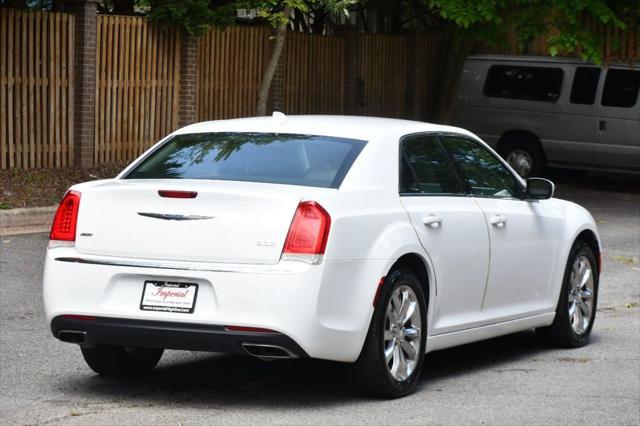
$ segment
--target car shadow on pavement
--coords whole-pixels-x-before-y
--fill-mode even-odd
[[[126,379],[104,378],[95,375],[83,376],[82,380],[67,378],[59,384],[68,392],[138,404],[178,404],[196,407],[210,407],[214,406],[290,408],[304,406],[316,408],[367,400],[351,389],[345,364],[313,360],[299,360],[264,362],[245,356],[230,356],[217,354],[178,352],[171,351],[166,354],[168,358],[150,376]],[[437,388],[442,381],[481,371],[491,370],[499,372],[526,370],[513,365],[514,361],[534,359],[537,354],[550,350],[536,341],[534,333],[529,331],[428,354],[419,386],[418,391]]]

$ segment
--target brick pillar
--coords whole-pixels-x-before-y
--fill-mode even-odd
[[[75,60],[74,99],[74,166],[79,167],[90,167],[94,165],[95,127],[96,60],[97,5],[97,0],[74,0],[67,3],[68,9],[75,14],[75,44],[74,48]]]
[[[424,120],[422,105],[427,101],[424,99],[420,99],[421,87],[424,83],[427,76],[421,75],[420,62],[420,48],[421,46],[418,34],[409,34],[407,38],[407,79],[405,101],[406,99],[405,112],[405,118],[416,120]]]
[[[180,87],[178,109],[178,126],[181,127],[197,122],[197,116],[197,39],[191,36],[181,35],[180,52]]]
[[[358,78],[359,48],[358,31],[352,27],[344,27],[335,29],[335,34],[344,38],[345,49],[344,64],[345,75],[344,90],[344,114],[351,115],[357,115],[362,96],[361,83]]]
[[[271,115],[275,111],[286,113],[289,111],[284,111],[284,66],[286,51],[286,49],[284,45],[275,71],[273,77],[269,91],[269,95],[267,103],[267,115]],[[273,49],[276,41],[270,41],[271,50]],[[287,42],[287,39],[285,35],[285,46]]]

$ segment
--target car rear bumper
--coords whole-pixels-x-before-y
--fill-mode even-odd
[[[241,332],[227,330],[224,326],[174,322],[101,317],[63,315],[52,318],[51,327],[53,335],[61,340],[90,347],[102,344],[107,344],[136,347],[207,351],[230,353],[247,353],[245,347],[252,346],[260,347],[281,348],[285,358],[309,357],[307,353],[294,341],[284,334],[276,332]]]
[[[311,265],[294,261],[282,261],[274,265],[209,264],[165,261],[158,263],[152,260],[83,255],[71,247],[57,247],[47,250],[43,283],[45,313],[56,337],[62,323],[58,317],[65,315],[85,315],[102,319],[92,325],[87,324],[87,344],[109,343],[126,345],[144,341],[147,346],[194,350],[207,350],[232,353],[242,351],[240,339],[226,331],[225,326],[253,327],[274,330],[274,335],[255,336],[254,344],[264,340],[285,339],[285,348],[296,355],[352,363],[359,356],[373,312],[372,303],[380,278],[390,261],[337,261]],[[197,284],[198,288],[194,311],[190,313],[144,311],[139,307],[145,280],[162,280]],[[160,323],[168,326],[157,328]],[[164,333],[167,339],[160,339]]]

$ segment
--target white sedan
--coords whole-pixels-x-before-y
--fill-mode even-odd
[[[182,128],[156,144],[113,179],[73,185],[61,202],[52,225],[44,275],[44,306],[53,335],[63,341],[79,344],[87,364],[100,375],[136,375],[151,371],[166,348],[248,354],[263,359],[308,357],[349,363],[355,382],[367,393],[395,398],[413,391],[420,376],[425,353],[532,328],[553,345],[576,347],[587,343],[595,319],[601,248],[594,219],[582,206],[552,198],[553,183],[533,177],[525,182],[493,151],[473,134],[461,129],[411,121],[343,116],[287,116],[277,113],[273,116],[201,123]]]

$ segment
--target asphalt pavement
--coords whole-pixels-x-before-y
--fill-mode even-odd
[[[626,180],[577,175],[560,175],[557,196],[577,201],[589,209],[597,220],[604,244],[603,273],[601,278],[599,306],[591,344],[581,349],[561,350],[541,346],[530,331],[429,354],[417,391],[409,397],[391,401],[366,399],[351,392],[340,364],[308,360],[263,362],[247,357],[168,350],[151,377],[130,379],[104,379],[93,374],[85,364],[77,346],[60,342],[51,336],[43,314],[41,280],[47,233],[0,237],[0,424],[154,424],[183,425],[221,423],[246,424],[506,424],[549,424],[640,425],[640,195],[640,186]]]

